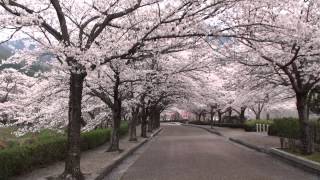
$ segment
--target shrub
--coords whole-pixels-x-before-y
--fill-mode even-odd
[[[125,121],[124,123],[123,121],[120,127],[120,133],[119,131],[120,135],[121,136],[122,136],[126,134],[127,134],[129,126],[128,127],[128,122]]]
[[[269,131],[269,135],[278,136],[287,138],[291,138],[298,139],[300,134],[300,129],[299,120],[295,118],[283,118],[279,119],[274,119],[274,123],[270,126]]]
[[[256,121],[254,120],[249,120],[245,122],[244,125],[244,130],[248,132],[252,132],[256,131]]]
[[[95,147],[99,146],[110,140],[111,135],[112,131],[111,129],[96,129],[96,130],[88,132],[82,133],[81,136],[81,149],[82,151],[94,148]],[[128,131],[128,124],[127,122],[123,122],[120,127],[119,133],[121,137],[122,136],[125,135]]]
[[[15,146],[0,151],[0,180],[7,179],[11,176],[20,174],[28,171],[40,166],[42,166],[56,161],[65,159],[66,155],[66,150],[67,138],[61,134],[54,133],[53,131],[45,131],[40,133],[35,137],[36,141],[31,144],[24,144]],[[88,132],[81,133],[81,149],[82,151],[94,148],[107,142],[110,138],[111,133],[111,129],[99,129]],[[128,130],[128,123],[122,123],[120,129],[120,137],[126,134]]]
[[[255,132],[256,130],[256,124],[268,124],[270,125],[274,122],[271,120],[247,120],[244,124],[244,130],[248,132]]]
[[[241,124],[225,123],[221,123],[221,124],[216,122],[215,121],[213,125],[215,126],[222,127],[237,128],[243,128],[243,125]],[[209,121],[190,121],[189,124],[200,125],[211,125],[211,122]]]
[[[97,130],[86,132],[81,134],[81,149],[82,151],[86,150],[91,149],[98,146],[103,144],[109,140],[111,135],[111,129],[95,129]]]
[[[237,124],[227,123],[224,123],[220,124],[215,124],[215,126],[221,127],[236,128],[244,128],[244,125],[242,124]]]
[[[200,125],[211,125],[211,122],[209,121],[189,121],[189,124]]]
[[[59,160],[64,159],[66,152],[66,142],[67,142],[65,137],[58,137],[56,138],[48,139],[31,144],[27,145],[15,146],[12,148],[8,148],[0,151],[0,179],[5,179],[11,176],[20,174],[29,170],[35,167],[39,166]]]
[[[181,120],[162,120],[159,122],[164,123],[176,122],[184,124],[188,121],[187,119],[183,119]]]

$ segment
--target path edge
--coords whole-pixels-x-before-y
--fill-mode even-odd
[[[281,150],[276,148],[270,148],[269,153],[272,157],[279,159],[289,164],[305,171],[319,175],[320,175],[320,163],[309,160],[295,155]]]
[[[95,180],[102,180],[115,168],[124,160],[131,155],[138,149],[142,146],[152,138],[157,135],[162,131],[162,128],[159,128],[148,137],[149,138],[144,139],[135,146],[130,149],[126,152],[122,154],[118,157],[114,159],[112,163],[105,167],[104,168],[99,174],[97,177],[93,178]]]
[[[229,137],[228,139],[233,142],[241,145],[256,151],[264,153],[269,154],[269,149],[260,147],[249,143],[247,143],[241,140],[234,138]]]
[[[204,127],[195,125],[187,124],[183,124],[181,125],[186,126],[198,128],[205,130],[212,134],[218,135],[219,136],[223,136],[221,133],[214,129],[209,128],[211,129]]]
[[[307,172],[320,176],[320,163],[314,162],[310,160],[291,154],[283,151],[276,148],[265,148],[249,143],[246,142],[236,138],[229,137],[228,140],[235,143],[256,151],[262,153],[266,154],[287,164]],[[200,128],[212,133],[222,136],[224,136],[219,132],[209,131],[212,130],[208,128],[195,125],[186,125],[184,126],[188,126]]]

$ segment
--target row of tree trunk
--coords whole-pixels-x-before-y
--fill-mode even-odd
[[[141,123],[141,137],[146,138],[147,136],[147,132],[153,132],[153,130],[158,129],[160,126],[160,120],[161,108],[160,108],[156,106],[151,106],[147,108],[144,104],[143,106],[139,107],[132,108],[132,116],[131,120],[129,124],[129,127],[130,141],[136,141],[137,139],[136,128],[137,124]]]

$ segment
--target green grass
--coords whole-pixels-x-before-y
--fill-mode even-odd
[[[43,141],[56,137],[63,136],[63,134],[55,132],[55,131],[47,129],[40,131],[42,132],[34,133],[28,133],[20,137],[16,137],[13,133],[16,129],[11,127],[8,127],[4,128],[0,128],[0,150],[4,148],[11,148],[17,146],[25,145],[29,145],[34,143],[36,142]]]
[[[61,134],[51,130],[44,130],[38,133],[29,133],[21,137],[16,138],[16,141],[12,141],[15,143],[12,147],[8,147],[0,151],[0,180],[7,179],[12,176],[27,172],[31,170],[36,168],[41,167],[50,163],[65,159],[67,151],[67,138],[65,134]],[[110,140],[111,132],[111,128],[105,129],[99,129],[93,130],[89,132],[85,132],[81,133],[81,150],[83,151],[97,147],[105,143]],[[128,122],[122,122],[120,129],[120,136],[127,134],[128,130]],[[3,133],[10,137],[10,130],[5,129]],[[4,133],[5,131],[8,133]]]
[[[0,150],[4,148],[12,147],[16,145],[17,143],[18,145],[18,138],[13,135],[12,132],[14,132],[15,129],[13,128],[5,128],[1,127],[0,130]]]
[[[304,157],[310,160],[315,161],[320,163],[320,153],[318,152],[314,153],[312,155],[302,156],[303,157]]]
[[[16,129],[12,128],[7,127],[9,128],[0,127],[0,140],[5,140],[15,138],[15,136],[11,133]]]
[[[287,150],[289,149],[285,150],[283,150],[289,153],[293,154],[306,159],[320,163],[320,152],[314,152],[313,154],[309,155],[303,155],[299,152],[297,151]]]

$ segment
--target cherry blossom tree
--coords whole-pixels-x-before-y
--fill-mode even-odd
[[[106,106],[112,110],[112,127],[113,129],[110,144],[108,151],[119,151],[119,138],[120,134],[119,134],[121,118],[121,112],[123,108],[123,101],[127,99],[131,96],[131,93],[128,91],[131,84],[137,81],[139,81],[139,77],[138,73],[123,61],[111,61],[108,65],[100,68],[98,73],[92,74],[88,78],[87,82],[87,86],[90,92],[88,94],[95,97],[99,98]]]
[[[35,82],[35,78],[31,77],[28,76],[14,69],[5,69],[0,71],[0,109],[1,117],[0,124],[4,125],[8,125],[12,124],[16,121],[18,121],[18,120],[21,115],[21,111],[23,110],[23,106],[21,104],[22,99],[24,99],[27,93]]]
[[[318,39],[319,29],[319,9],[320,5],[318,1],[300,1],[268,1],[250,4],[242,4],[241,8],[243,9],[242,13],[234,14],[234,16],[240,16],[239,21],[245,21],[253,23],[266,24],[268,26],[249,28],[239,28],[237,31],[245,35],[248,39],[239,40],[240,45],[237,48],[235,58],[242,64],[255,68],[260,71],[258,76],[271,84],[290,87],[294,93],[301,127],[301,134],[302,152],[309,155],[313,151],[311,139],[311,130],[308,121],[308,101],[311,91],[320,83],[319,62],[319,43]]]
[[[137,54],[137,51],[144,45],[144,41],[154,42],[155,40],[168,37],[166,33],[171,29],[170,33],[170,38],[175,37],[179,37],[180,32],[180,28],[173,28],[180,24],[182,30],[187,31],[184,27],[191,26],[187,29],[197,28],[197,21],[206,16],[211,16],[223,9],[224,1],[212,2],[202,2],[184,1],[172,3],[165,1],[112,1],[107,3],[99,0],[76,3],[73,1],[42,1],[34,0],[29,2],[8,0],[2,0],[0,4],[2,8],[1,17],[2,26],[8,29],[14,30],[10,37],[16,35],[19,31],[30,37],[41,44],[41,48],[56,55],[61,64],[70,72],[69,88],[68,119],[68,151],[66,161],[65,171],[60,178],[65,178],[84,179],[80,169],[80,126],[81,115],[83,83],[90,70],[109,62],[114,59],[122,59],[131,58],[135,53],[137,58],[145,53]],[[129,39],[127,34],[136,34],[135,38]],[[196,35],[204,35],[204,32]],[[182,39],[186,35],[180,35]],[[172,31],[176,32],[172,35]]]

